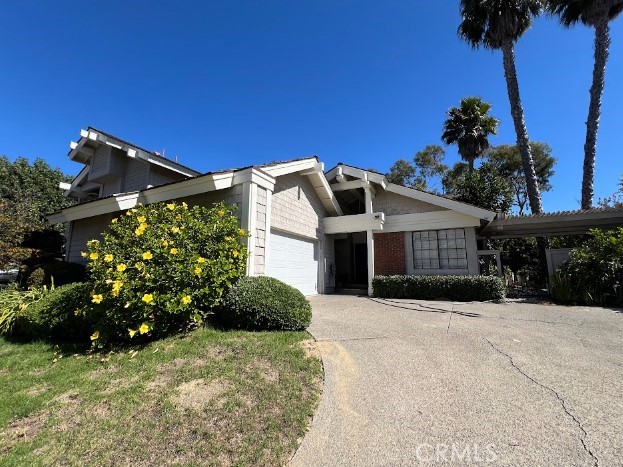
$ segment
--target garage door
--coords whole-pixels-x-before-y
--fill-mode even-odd
[[[306,295],[317,294],[318,260],[318,246],[317,242],[299,238],[285,233],[272,231],[270,235],[267,275],[278,279],[296,288]]]

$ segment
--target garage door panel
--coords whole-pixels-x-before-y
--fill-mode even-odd
[[[317,242],[297,237],[287,233],[272,231],[270,235],[267,275],[274,277],[296,288],[306,295],[317,294],[318,261],[319,252]]]

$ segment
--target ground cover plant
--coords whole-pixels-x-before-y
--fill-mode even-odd
[[[322,376],[320,360],[306,351],[310,347],[309,334],[302,332],[271,332],[221,331],[202,327],[181,337],[171,337],[137,347],[111,352],[84,353],[70,348],[56,348],[44,343],[17,344],[0,339],[0,465],[169,465],[174,463],[196,465],[284,465],[295,450],[308,425],[319,398]]]

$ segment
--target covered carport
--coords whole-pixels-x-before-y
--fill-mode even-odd
[[[482,229],[479,235],[479,239],[502,239],[532,237],[548,237],[586,234],[592,229],[611,230],[623,226],[623,205],[618,207],[594,208],[587,210],[566,211],[518,216],[509,216],[499,213],[495,219]],[[551,249],[546,251],[548,266],[548,271],[550,275],[567,259],[570,249]]]

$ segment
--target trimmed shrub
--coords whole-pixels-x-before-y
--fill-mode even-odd
[[[560,267],[553,278],[551,286],[552,299],[561,303],[581,303],[598,306],[623,306],[623,227],[604,232],[596,229],[590,231],[590,238],[580,246],[572,250],[568,261]]]
[[[87,322],[82,311],[89,297],[90,285],[83,283],[73,283],[52,289],[36,301],[27,306],[17,318],[13,331],[14,336],[30,340],[40,340],[50,338],[56,340],[88,342],[91,328]]]
[[[211,308],[220,304],[224,294],[245,272],[247,252],[240,240],[248,234],[238,227],[238,221],[234,214],[235,206],[228,207],[221,203],[210,209],[197,206],[190,208],[184,203],[160,203],[147,206],[139,206],[112,220],[109,232],[103,234],[103,241],[92,240],[87,243],[88,251],[82,254],[89,259],[87,269],[90,275],[91,293],[86,314],[89,320],[97,324],[91,337],[96,347],[108,343],[159,337],[183,330],[193,323],[201,322]]]
[[[308,327],[311,321],[311,306],[303,294],[298,290],[274,278],[263,276],[254,276],[241,278],[227,295],[218,312],[219,318],[226,324],[233,327],[255,330],[302,330]]]
[[[67,284],[78,282],[84,282],[86,278],[86,273],[85,266],[77,263],[67,262],[59,260],[54,260],[38,264],[21,271],[19,279],[20,285],[25,288],[29,288],[47,286],[61,286]]]
[[[410,275],[396,275],[394,276],[376,276],[373,280],[373,296],[381,298],[395,298],[412,299],[435,300],[442,299],[458,301],[503,301],[505,297],[505,288],[502,280],[495,276],[465,276],[443,275],[420,276]]]

